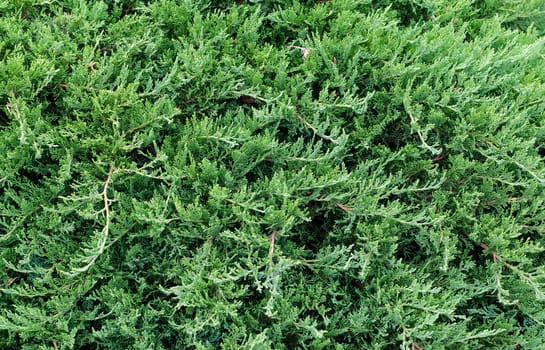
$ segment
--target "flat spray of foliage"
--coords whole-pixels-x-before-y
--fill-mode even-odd
[[[545,322],[545,2],[541,0],[334,0],[326,1],[256,0],[252,1],[128,0],[0,0],[0,349],[544,349]]]

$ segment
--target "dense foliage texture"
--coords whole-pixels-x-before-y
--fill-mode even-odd
[[[328,1],[52,0],[3,0],[0,9],[0,349],[544,349],[545,332],[545,2],[541,0],[332,0]]]

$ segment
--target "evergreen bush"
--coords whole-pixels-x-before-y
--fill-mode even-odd
[[[544,349],[545,333],[545,3],[541,0],[340,0],[318,1],[276,0],[221,1],[187,0],[2,0],[0,10],[0,349],[14,349]]]

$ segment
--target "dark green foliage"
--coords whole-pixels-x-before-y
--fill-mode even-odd
[[[545,338],[545,6],[543,1],[465,0],[196,1],[166,0],[154,1],[16,0],[0,2],[0,349],[14,349],[540,349]]]

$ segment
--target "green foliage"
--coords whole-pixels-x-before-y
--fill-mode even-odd
[[[21,0],[0,2],[0,349],[9,349],[475,349],[539,349],[545,336],[545,6],[543,1],[466,0],[194,1],[170,0],[149,1]]]

